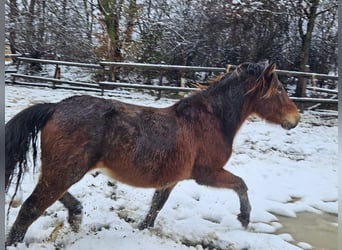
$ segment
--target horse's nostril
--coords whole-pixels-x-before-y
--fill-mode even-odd
[[[282,126],[281,124],[282,128],[283,128],[287,130],[289,130],[293,127],[291,127],[289,122],[284,122],[283,124],[282,122]]]
[[[300,120],[300,115],[298,112],[298,114],[290,116],[289,115],[285,121],[284,119],[284,121],[281,125],[283,128],[289,130],[296,127]]]
[[[295,123],[288,121],[287,121],[283,123],[282,126],[283,128],[289,130],[296,127],[298,123],[299,122],[293,122]]]

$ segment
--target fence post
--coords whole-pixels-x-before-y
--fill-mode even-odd
[[[56,64],[56,66],[54,74],[54,78],[59,79],[61,78],[61,70],[58,64]]]
[[[186,83],[185,72],[181,72],[180,85],[181,87],[185,87]],[[181,96],[183,96],[186,94],[183,92],[179,92],[180,97]]]
[[[298,81],[295,92],[295,96],[300,97],[306,97],[306,88],[308,80],[305,76],[300,76],[298,79],[299,83]],[[305,68],[304,72],[309,72],[309,65],[306,65]]]
[[[20,61],[18,57],[16,68],[17,73],[19,70],[20,65]]]

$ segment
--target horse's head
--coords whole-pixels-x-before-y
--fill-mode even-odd
[[[245,96],[249,111],[256,114],[270,123],[280,124],[285,129],[292,129],[297,125],[300,119],[300,115],[296,106],[288,96],[282,84],[279,80],[275,71],[275,64],[271,64],[260,70],[260,65],[251,65],[252,68],[246,69],[249,71],[247,83],[247,88]],[[237,68],[237,73],[239,73],[239,68]]]

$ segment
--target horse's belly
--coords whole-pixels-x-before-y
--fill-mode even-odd
[[[96,166],[96,168],[99,168],[101,172],[111,178],[132,186],[146,188],[160,188],[168,186],[173,184],[181,180],[189,178],[191,171],[187,171],[185,167],[182,171],[167,171],[167,166],[165,171],[158,171],[157,175],[154,171],[146,171],[148,170],[139,171],[140,168],[136,166],[128,167],[126,166],[125,168],[117,166],[116,167],[108,166],[102,162],[99,162]]]

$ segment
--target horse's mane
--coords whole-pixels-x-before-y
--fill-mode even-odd
[[[209,80],[209,85],[203,92],[207,92],[209,93],[215,91],[215,90],[225,88],[223,89],[232,88],[237,88],[241,87],[241,89],[245,89],[242,82],[248,81],[255,80],[260,76],[264,68],[264,66],[259,64],[249,63],[244,63],[239,65],[234,69],[235,70],[225,72]]]
[[[254,76],[258,76],[261,74],[265,67],[265,65],[256,63],[243,63],[239,65],[233,70],[227,70],[227,71],[208,80],[209,86],[217,83],[226,78],[232,74],[234,74],[237,76],[245,72],[249,75]]]
[[[262,98],[267,98],[277,92],[277,76],[274,74],[271,75],[272,79],[267,78],[264,73],[264,71],[267,67],[267,65],[259,63],[244,63],[239,65],[233,70],[222,74],[215,78],[209,86],[200,91],[178,101],[174,106],[178,114],[181,115],[191,116],[190,113],[194,112],[191,107],[195,107],[203,110],[208,108],[207,103],[211,102],[212,107],[217,110],[221,109],[221,107],[230,107],[233,113],[239,114],[232,110],[241,108],[245,96],[249,94],[256,94]]]
[[[278,78],[273,69],[271,83],[267,87],[267,82],[271,79],[266,79],[263,73],[267,66],[266,64],[258,63],[244,63],[239,65],[232,71],[228,71],[224,73],[214,77],[208,80],[209,87],[203,89],[208,89],[210,92],[210,89],[218,87],[221,83],[228,84],[225,82],[230,81],[232,82],[238,79],[245,79],[249,81],[256,81],[252,88],[248,90],[246,94],[248,94],[258,90],[263,93],[262,98],[267,98],[271,96],[276,93],[278,84]]]
[[[206,110],[209,106],[213,107],[232,106],[238,107],[244,99],[240,97],[244,95],[245,91],[244,84],[240,81],[244,81],[245,77],[241,78],[239,67],[245,67],[241,64],[238,68],[231,72],[227,72],[218,76],[213,82],[212,84],[198,92],[194,93],[187,97],[182,99],[175,104],[176,111],[178,115],[184,115],[187,117],[192,117],[199,110]]]

